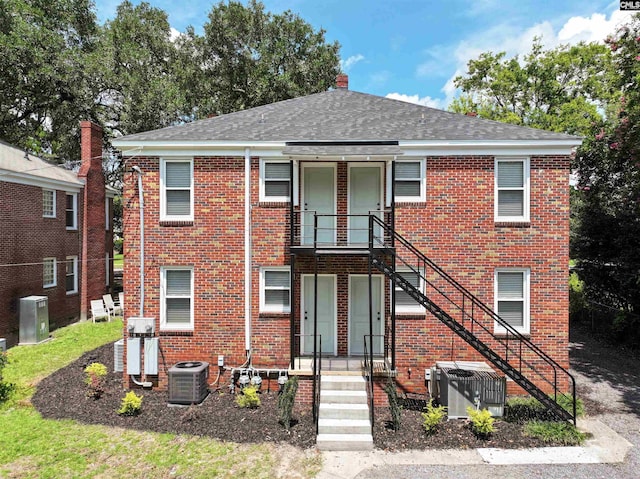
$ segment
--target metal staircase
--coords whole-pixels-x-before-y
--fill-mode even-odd
[[[384,274],[396,285],[443,323],[496,367],[541,403],[560,420],[576,422],[575,380],[571,374],[537,346],[501,318],[491,309],[446,273],[388,225],[373,214],[369,216],[369,260],[372,266]],[[402,275],[407,270],[419,276],[425,289],[417,288]],[[560,398],[573,405],[572,411],[568,411],[559,404]],[[504,332],[499,334],[494,332],[494,324],[499,325]],[[569,388],[568,393],[562,388]]]

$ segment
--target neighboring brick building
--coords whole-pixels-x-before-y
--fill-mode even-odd
[[[425,370],[442,360],[489,361],[475,350],[485,345],[504,357],[506,337],[511,353],[524,345],[514,369],[535,369],[553,375],[545,356],[538,355],[538,347],[560,366],[568,369],[568,310],[569,170],[571,150],[581,142],[577,137],[515,126],[349,91],[343,76],[338,89],[168,128],[124,137],[114,143],[130,164],[141,168],[144,194],[144,316],[154,317],[162,357],[159,374],[144,378],[163,388],[167,385],[167,369],[178,361],[203,360],[215,365],[220,354],[230,368],[250,363],[255,368],[305,370],[305,357],[313,353],[314,316],[318,318],[316,336],[322,335],[322,355],[334,359],[323,363],[323,371],[364,356],[364,335],[373,334],[376,357],[386,357],[385,372],[392,371],[404,392],[425,392]],[[139,315],[140,292],[138,175],[125,174],[124,200],[126,317]],[[555,385],[529,376],[541,390],[570,387],[562,370]],[[301,385],[301,397],[310,397],[309,382]]]
[[[113,240],[112,221],[114,192],[105,188],[102,167],[102,131],[100,127],[84,121],[81,125],[82,146],[80,171],[76,173],[51,164],[18,148],[0,142],[0,337],[6,338],[8,346],[17,345],[19,334],[19,298],[33,295],[48,297],[50,330],[66,325],[88,314],[90,310],[89,300],[99,298],[110,288],[113,276]]]

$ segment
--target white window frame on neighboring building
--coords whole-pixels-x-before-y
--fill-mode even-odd
[[[48,189],[42,189],[43,197],[43,217],[48,218],[56,218],[56,190]],[[48,206],[52,207],[49,210]],[[51,198],[47,198],[48,195]]]
[[[70,295],[78,293],[78,256],[67,256],[65,264],[65,284],[66,294]],[[73,276],[73,289],[69,291],[68,287],[67,280],[69,276]],[[69,265],[72,269],[71,275],[69,272]]]
[[[522,326],[511,326],[517,331],[522,334],[530,334],[530,268],[497,268],[494,273],[494,310],[499,316],[500,312],[500,302],[515,302],[522,303],[523,315],[523,322]],[[499,275],[502,273],[518,273],[522,275],[523,281],[522,296],[516,297],[511,296],[505,297],[501,297],[499,293]],[[494,332],[500,334],[506,334],[507,330],[503,326],[496,322],[494,325]]]
[[[259,189],[259,201],[264,202],[290,202],[290,194],[277,196],[273,195],[267,195],[267,184],[270,182],[288,182],[288,191],[291,192],[291,183],[293,180],[290,173],[290,160],[271,160],[261,159],[259,165],[259,176],[260,180]],[[282,177],[266,178],[267,174],[267,165],[276,163],[281,164],[286,164],[288,173],[286,177]]]
[[[395,194],[395,202],[426,202],[426,160],[418,158],[415,159],[409,159],[395,160],[396,170],[394,191],[396,191],[397,182],[419,182],[420,187],[420,191],[419,195],[405,196]],[[418,163],[420,169],[419,176],[414,177],[398,178],[398,165],[405,164],[408,163]],[[391,185],[392,173],[389,169],[388,176],[388,184]],[[390,190],[388,193],[390,198],[391,193]]]
[[[396,297],[395,313],[399,315],[409,315],[422,314],[425,312],[425,308],[420,304],[416,302],[411,305],[397,305],[397,298],[398,294],[408,294],[398,286],[392,283],[392,287],[395,288],[395,299]],[[399,267],[397,271],[401,276],[404,273],[417,274],[419,277],[419,290],[424,293],[425,286],[423,277],[424,273],[423,271],[412,271],[412,269]]]
[[[260,312],[281,313],[289,313],[292,299],[291,296],[291,279],[290,268],[287,266],[277,267],[279,266],[271,266],[269,267],[262,267],[260,271]],[[288,297],[289,304],[274,305],[270,304],[266,304],[266,290],[276,290],[283,291],[285,290],[289,292]],[[288,274],[289,280],[288,286],[268,286],[266,277],[268,272],[285,272]]]
[[[65,216],[66,230],[77,230],[78,218],[78,193],[71,193],[67,192],[65,196],[65,201],[68,202],[68,197],[72,197],[72,207],[70,210],[67,203],[65,203],[65,210],[66,214]],[[72,212],[73,218],[72,224],[69,226],[68,216],[69,212]]]
[[[494,164],[494,217],[496,222],[530,222],[530,158],[526,157],[496,157]],[[499,197],[502,192],[522,192],[523,204],[523,210],[522,215],[501,215],[499,211]],[[518,163],[522,164],[523,174],[523,184],[519,186],[514,185],[504,186],[499,186],[499,165],[502,163]]]
[[[164,266],[160,268],[161,296],[161,309],[160,313],[161,317],[160,326],[160,330],[181,331],[192,331],[194,328],[194,283],[194,268],[191,266]],[[190,301],[190,317],[189,322],[175,323],[167,323],[167,299],[174,299],[188,298]],[[171,271],[190,271],[190,290],[189,294],[167,294],[167,273]]]
[[[48,257],[43,259],[43,288],[51,288],[57,286],[57,261],[55,257]],[[51,281],[47,282],[49,276],[51,276]]]
[[[192,158],[168,159],[163,158],[160,162],[160,221],[193,221],[194,215],[194,162]],[[167,213],[167,191],[189,191],[190,199],[190,210],[189,214],[175,215],[171,215]],[[190,186],[167,186],[167,163],[188,163],[190,166]]]

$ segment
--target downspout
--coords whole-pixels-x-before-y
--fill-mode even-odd
[[[251,248],[251,162],[250,149],[245,147],[245,206],[244,245],[244,249],[245,303],[245,348],[248,359],[250,358],[251,350],[251,295],[252,291],[251,278],[251,261],[252,259]]]
[[[140,292],[139,313],[139,317],[144,317],[144,284],[145,280],[144,263],[144,208],[143,191],[142,176],[143,174],[141,170],[138,166],[133,166],[132,169],[137,175],[138,182],[139,200],[140,231],[140,267],[139,274]]]

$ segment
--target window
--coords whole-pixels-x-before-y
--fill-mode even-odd
[[[66,230],[77,230],[77,194],[73,193],[66,193]]]
[[[417,202],[426,200],[424,169],[424,160],[418,160],[414,161],[395,161],[395,200],[401,202]]]
[[[43,217],[52,218],[56,218],[56,190],[51,190],[43,189]]]
[[[77,256],[67,256],[66,259],[66,291],[67,295],[73,294],[78,292],[78,260]]]
[[[289,201],[291,174],[291,167],[289,161],[263,161],[260,162],[260,201],[271,201],[275,202],[284,201]]]
[[[260,306],[261,312],[271,312],[288,313],[290,310],[290,272],[288,268],[266,268],[261,271]]]
[[[495,164],[495,221],[529,221],[529,159],[496,159]]]
[[[514,269],[507,269],[503,270],[497,270],[495,274],[495,310],[500,317],[519,332],[524,334],[528,334],[530,329],[529,322],[529,270],[523,269],[518,270]],[[495,332],[506,332],[506,329],[498,324],[495,324]]]
[[[422,305],[417,302],[406,292],[395,284],[395,297],[396,313],[403,314],[423,313],[424,309]],[[418,272],[409,270],[404,271],[398,271],[401,276],[412,285],[420,291],[424,291],[423,281]]]
[[[165,267],[161,269],[161,325],[162,329],[171,330],[193,330],[193,268],[189,267]]]
[[[193,160],[163,160],[161,163],[161,220],[176,221],[189,221],[193,220]]]
[[[56,258],[43,258],[43,288],[49,288],[57,286],[56,276],[57,278],[56,263]]]

